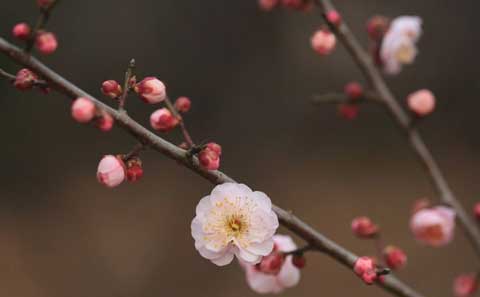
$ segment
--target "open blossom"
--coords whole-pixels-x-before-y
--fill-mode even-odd
[[[47,55],[51,54],[57,50],[58,44],[56,36],[53,33],[49,32],[39,32],[37,36],[36,37],[35,43],[37,50],[41,53],[45,55]]]
[[[274,249],[272,253],[262,258],[261,262],[255,265],[250,264],[240,261],[240,262],[246,273],[247,282],[250,288],[256,292],[261,294],[274,293],[279,293],[288,288],[295,286],[300,281],[300,270],[292,264],[292,255],[286,256],[282,253],[294,251],[297,247],[290,236],[282,235],[273,235],[274,245]]]
[[[163,82],[155,77],[145,77],[142,81],[135,85],[134,89],[144,102],[151,104],[159,103],[165,100],[166,96],[166,88]]]
[[[410,110],[419,116],[425,116],[429,114],[434,110],[436,103],[435,97],[432,92],[426,89],[422,89],[411,94],[407,97],[407,103]]]
[[[274,247],[273,236],[279,225],[277,216],[273,211],[270,199],[264,192],[252,191],[247,185],[234,183],[224,183],[215,187],[210,194],[201,199],[196,208],[196,215],[191,224],[191,230],[195,243],[195,247],[203,257],[220,266],[227,265],[232,261],[234,256],[250,264],[258,264],[263,256],[269,255]]]
[[[179,120],[166,108],[161,108],[151,114],[150,119],[150,123],[152,127],[156,130],[163,132],[167,132],[171,130],[177,126],[179,122]]]
[[[415,213],[410,220],[410,227],[416,239],[425,244],[435,247],[446,245],[453,239],[455,223],[455,214],[454,210],[448,207],[440,206],[430,208],[422,209]]]
[[[31,30],[30,26],[26,23],[17,23],[13,28],[12,33],[14,37],[19,39],[21,40],[25,40],[29,38],[31,31]]]
[[[72,116],[77,122],[82,123],[86,123],[90,121],[94,118],[96,110],[94,103],[89,99],[88,98],[80,97],[75,100],[72,104],[71,109],[71,114]]]
[[[103,157],[98,166],[97,173],[97,178],[100,183],[106,186],[111,188],[115,187],[119,185],[124,181],[125,177],[125,166],[124,162],[117,157],[111,155],[107,155]]]
[[[354,219],[353,219],[351,224],[352,232],[357,236],[361,238],[370,238],[375,236],[378,234],[379,228],[376,224],[374,224],[370,218],[366,217],[358,217]]]
[[[455,297],[467,297],[472,296],[475,292],[478,286],[478,278],[475,274],[471,273],[473,274],[462,274],[456,277],[453,284],[453,292]]]
[[[401,70],[403,64],[411,64],[414,60],[417,54],[417,49],[416,44],[421,34],[421,25],[422,21],[421,18],[414,16],[401,16],[392,21],[389,29],[386,33],[383,40],[380,51],[380,56],[383,63],[385,72],[389,74],[398,74]]]
[[[38,78],[37,75],[30,70],[26,68],[23,68],[17,72],[14,83],[15,88],[22,91],[31,89],[34,85]]]
[[[377,278],[376,265],[373,259],[369,257],[359,257],[354,264],[354,271],[356,274],[358,276],[367,284],[371,285]]]
[[[334,34],[328,30],[326,29],[321,29],[317,31],[316,31],[312,37],[311,38],[311,45],[312,47],[318,54],[323,55],[327,55],[331,53],[335,47],[336,43],[336,38]]]
[[[199,161],[201,166],[209,170],[217,170],[220,166],[220,157],[222,153],[222,149],[221,146],[216,143],[212,142],[209,142],[205,147],[198,155]]]

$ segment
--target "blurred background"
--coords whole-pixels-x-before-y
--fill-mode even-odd
[[[137,59],[139,77],[154,75],[166,82],[171,97],[190,96],[194,106],[185,119],[196,141],[214,140],[224,147],[222,170],[238,180],[267,193],[277,205],[292,211],[326,235],[358,254],[374,254],[372,243],[355,239],[350,231],[350,221],[355,216],[368,215],[381,224],[386,242],[401,246],[409,255],[409,264],[398,275],[427,296],[451,296],[451,282],[458,273],[477,270],[476,259],[460,228],[453,243],[441,249],[424,248],[413,240],[407,226],[412,202],[421,197],[437,199],[425,173],[404,138],[388,115],[378,106],[362,106],[358,120],[348,122],[338,117],[334,106],[311,106],[312,95],[341,90],[346,82],[363,79],[342,45],[329,57],[319,57],[310,49],[310,35],[322,24],[318,13],[303,14],[279,9],[271,13],[260,12],[255,0],[227,1],[140,0],[136,1],[63,1],[55,11],[48,26],[59,38],[60,46],[56,54],[40,59],[81,87],[100,98],[99,84],[106,79],[122,80],[128,60]],[[2,167],[0,177],[0,296],[16,297],[113,296],[117,297],[190,296],[196,295],[216,297],[257,296],[247,287],[242,270],[236,263],[220,269],[198,255],[189,231],[197,202],[213,188],[208,182],[160,154],[148,151],[142,155],[146,175],[140,182],[109,190],[98,184],[95,177],[98,162],[103,154],[128,152],[136,142],[119,128],[108,134],[75,123],[69,116],[69,99],[55,93],[48,96],[35,92],[19,93],[4,81],[0,81],[0,123]],[[424,21],[419,55],[414,63],[388,82],[400,100],[416,89],[430,88],[438,98],[438,110],[421,124],[421,130],[456,193],[468,210],[478,198],[478,178],[480,139],[477,128],[479,103],[480,73],[477,56],[480,44],[474,29],[480,26],[478,1],[426,1],[336,0],[337,8],[366,46],[365,22],[374,13],[392,17],[407,14],[420,15]],[[283,296],[388,296],[386,292],[363,284],[354,274],[323,254],[310,254],[300,285],[284,292]],[[12,26],[19,21],[34,22],[37,12],[34,0],[0,2],[0,35],[9,38]],[[130,115],[146,125],[153,109],[132,96],[126,104]],[[0,55],[0,66],[13,73],[20,68]],[[165,137],[177,144],[181,139],[177,133]]]

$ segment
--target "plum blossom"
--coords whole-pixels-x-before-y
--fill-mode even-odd
[[[123,161],[119,158],[112,155],[107,155],[103,157],[98,166],[97,173],[97,178],[100,183],[110,188],[116,187],[122,183],[125,179],[125,165]]]
[[[426,89],[422,89],[415,92],[411,94],[407,97],[407,103],[410,110],[419,116],[425,116],[431,113],[435,109],[436,101],[435,97],[431,91]]]
[[[219,266],[227,265],[232,261],[234,256],[250,264],[257,264],[265,256],[269,255],[272,251],[274,246],[273,236],[279,225],[277,215],[273,212],[270,198],[264,192],[252,191],[247,185],[234,183],[224,183],[215,187],[209,195],[202,198],[196,208],[196,215],[191,224],[191,230],[195,243],[195,247],[202,256]]]
[[[300,269],[294,266],[292,262],[292,255],[286,256],[282,253],[294,251],[297,247],[290,236],[282,235],[276,235],[273,237],[274,243],[274,249],[271,254],[263,258],[261,262],[256,265],[249,264],[242,261],[240,261],[241,266],[244,268],[248,285],[253,290],[258,293],[264,294],[269,293],[279,293],[286,289],[297,285],[300,279]]]
[[[145,103],[152,104],[160,103],[166,99],[166,88],[163,82],[155,77],[147,77],[133,87],[135,91]]]
[[[380,56],[384,67],[384,71],[389,74],[397,74],[401,71],[403,64],[412,64],[418,52],[416,44],[421,34],[421,27],[422,21],[420,17],[414,16],[401,16],[392,21],[389,29],[384,36],[380,51]]]
[[[363,256],[364,257],[360,257],[355,261],[353,271],[354,269],[355,274],[361,278],[366,284],[370,285],[374,283],[374,282],[378,277],[376,269],[377,269],[376,265],[373,259],[369,257]]]
[[[478,285],[478,277],[476,274],[472,273],[470,274],[462,274],[458,276],[454,279],[453,288],[453,292],[455,297],[468,297],[474,294],[477,289]]]
[[[421,209],[412,216],[410,223],[410,227],[416,239],[424,244],[435,247],[439,247],[448,244],[453,239],[455,223],[455,213],[453,209],[443,206],[432,207],[434,208]]]
[[[334,34],[327,29],[319,29],[321,30],[317,30],[311,38],[311,45],[314,51],[323,56],[330,54],[334,49],[336,44],[336,38]]]

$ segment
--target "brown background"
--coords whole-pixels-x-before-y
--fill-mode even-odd
[[[328,58],[317,57],[309,47],[310,34],[321,24],[318,14],[299,14],[280,10],[267,14],[259,11],[254,0],[227,1],[221,0],[197,1],[162,0],[114,1],[85,0],[81,1],[62,1],[48,26],[59,35],[60,47],[57,54],[41,59],[89,92],[99,96],[99,84],[106,79],[121,79],[128,59],[136,57],[140,75],[156,75],[166,82],[171,96],[187,95],[193,99],[193,109],[186,119],[196,140],[214,140],[224,145],[223,169],[235,178],[269,194],[275,203],[294,212],[328,236],[359,254],[373,253],[372,243],[356,240],[350,233],[349,224],[352,217],[365,214],[380,222],[387,241],[401,246],[409,254],[409,266],[398,275],[428,296],[451,296],[451,280],[457,273],[476,270],[477,260],[459,229],[453,244],[439,250],[418,246],[408,231],[408,220],[411,203],[421,196],[436,198],[426,176],[403,137],[383,110],[375,106],[364,106],[358,121],[348,122],[338,119],[333,106],[312,107],[308,102],[312,95],[340,89],[348,81],[363,78],[341,46]],[[0,295],[9,297],[146,296],[256,296],[247,288],[241,269],[235,264],[220,269],[200,257],[194,249],[190,231],[190,224],[197,201],[213,187],[205,181],[159,154],[148,152],[143,155],[146,176],[141,182],[111,190],[104,189],[95,180],[96,165],[103,154],[127,152],[134,143],[120,128],[106,135],[90,127],[81,127],[70,119],[68,99],[58,95],[44,96],[35,92],[18,93],[4,82],[0,82],[0,124],[2,167],[0,171]],[[423,17],[425,34],[420,41],[420,53],[414,65],[389,81],[397,96],[402,99],[410,92],[424,87],[432,89],[438,97],[438,111],[422,124],[421,129],[456,193],[468,209],[477,200],[479,159],[478,112],[479,72],[477,54],[480,47],[477,30],[479,23],[477,1],[412,1],[337,0],[338,7],[365,45],[364,23],[369,16],[378,12],[390,16],[417,14]],[[284,292],[285,296],[387,296],[386,292],[362,284],[352,273],[324,255],[311,254],[298,287]],[[34,0],[0,2],[0,34],[6,37],[14,23],[23,20],[33,21],[36,15]],[[145,124],[152,109],[132,97],[127,104],[130,114]],[[0,66],[14,72],[19,68],[0,56]],[[178,135],[168,135],[168,139],[179,141]]]

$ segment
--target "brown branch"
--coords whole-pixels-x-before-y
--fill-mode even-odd
[[[353,100],[343,93],[328,93],[320,95],[314,95],[312,99],[312,104],[339,104],[351,102],[359,103],[368,102],[380,102],[381,99],[379,97],[375,92],[368,91],[363,94],[361,98]]]
[[[66,95],[72,99],[79,97],[85,97],[89,98],[96,104],[97,108],[109,113],[116,121],[118,125],[122,127],[142,143],[176,161],[200,175],[214,184],[218,184],[228,182],[236,182],[221,171],[209,171],[202,168],[199,164],[197,157],[189,157],[188,152],[156,135],[132,119],[124,112],[120,112],[106,105],[73,84],[43,64],[33,57],[25,54],[21,50],[0,37],[0,51],[14,61],[32,70],[46,80],[54,88],[61,93]],[[320,250],[348,268],[352,269],[355,262],[358,256],[326,237],[291,213],[275,205],[272,206],[282,225],[303,239],[308,243]],[[385,289],[398,296],[409,297],[424,297],[399,280],[395,277],[390,275],[385,277],[385,281],[377,284]]]
[[[172,102],[168,96],[165,99],[166,106],[179,121],[179,125],[183,135],[184,139],[188,146],[188,148],[192,148],[196,145],[195,144],[187,128],[183,118],[177,110]]]
[[[119,99],[119,105],[118,110],[122,111],[126,110],[124,109],[126,102],[126,100],[131,89],[132,88],[131,81],[135,76],[134,72],[135,70],[135,59],[131,59],[127,68],[125,75],[123,92],[120,98]]]
[[[0,76],[3,76],[5,78],[10,82],[14,82],[16,80],[16,76],[7,72],[4,70],[0,68]]]
[[[463,228],[474,249],[478,256],[480,256],[480,232],[472,219],[464,209],[459,201],[453,193],[440,168],[429,149],[426,145],[418,131],[410,124],[412,120],[410,116],[402,107],[398,102],[390,90],[382,76],[369,55],[365,50],[344,21],[338,26],[329,23],[330,27],[347,49],[365,76],[372,89],[376,92],[395,121],[407,137],[412,148],[415,153],[428,173],[431,181],[439,196],[442,202],[452,207],[455,211],[459,222]],[[315,0],[317,5],[324,11],[336,10],[330,0]]]

